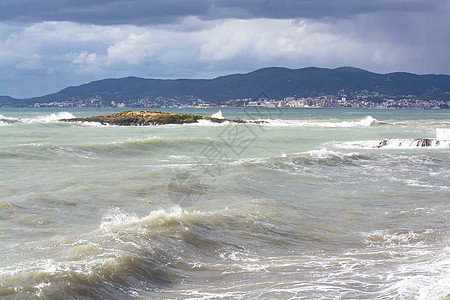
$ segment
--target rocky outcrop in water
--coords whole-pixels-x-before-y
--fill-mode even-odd
[[[388,146],[393,147],[429,147],[434,146],[436,147],[441,145],[441,141],[437,139],[427,138],[420,138],[422,139],[418,139],[390,140],[382,140],[376,147],[376,148],[380,148]]]
[[[106,115],[97,116],[80,118],[62,119],[59,121],[70,122],[98,122],[104,125],[133,126],[159,125],[172,124],[196,123],[200,120],[208,120],[212,122],[220,123],[231,120],[214,118],[190,114],[174,113],[155,111],[123,111],[123,112]]]

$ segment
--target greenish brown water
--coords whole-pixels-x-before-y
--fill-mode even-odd
[[[364,298],[377,299],[394,298],[441,299],[450,293],[450,246],[449,242],[450,182],[450,149],[445,141],[431,147],[417,147],[410,142],[416,138],[433,138],[437,127],[450,127],[450,111],[351,110],[301,109],[268,110],[260,109],[222,109],[223,117],[233,119],[265,119],[267,124],[214,124],[207,122],[189,125],[172,125],[153,127],[123,127],[62,123],[56,119],[106,114],[115,110],[82,110],[0,109],[0,295],[6,299],[37,298],[47,299],[254,298]],[[217,109],[171,110],[212,116]],[[384,138],[390,142],[386,147],[375,148]]]

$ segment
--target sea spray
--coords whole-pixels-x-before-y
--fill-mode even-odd
[[[224,119],[223,115],[221,110],[218,111],[218,112],[211,115],[212,118]]]
[[[333,120],[333,122],[328,121],[316,120],[296,120],[274,119],[262,119],[259,121],[265,121],[261,123],[262,126],[271,127],[307,127],[330,128],[348,128],[369,127],[375,125],[379,123],[376,119],[370,116],[367,116],[362,119],[358,121],[353,121]]]
[[[76,117],[72,114],[68,112],[60,112],[56,113],[52,113],[47,115],[41,115],[34,117],[25,117],[21,118],[13,117],[6,117],[0,114],[0,125],[17,124],[22,124],[41,123],[45,123],[56,122],[61,119],[68,118],[72,118]]]

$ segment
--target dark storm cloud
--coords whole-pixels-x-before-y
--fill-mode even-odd
[[[239,18],[243,19],[258,18],[272,18],[276,19],[295,18],[321,18],[325,17],[338,18],[347,17],[352,15],[381,12],[417,12],[437,9],[445,0],[422,1],[418,0],[399,0],[395,1],[387,0],[337,0],[333,1],[325,0],[249,0],[245,1],[237,0],[218,0],[214,1],[202,0],[157,0],[151,1],[143,0],[4,0],[0,4],[0,20],[14,22],[69,21],[79,23],[85,23],[103,25],[123,24],[146,25],[170,23],[182,17],[191,16],[196,16],[202,19]]]
[[[125,24],[143,25],[146,24],[169,23],[178,18],[191,15],[206,15],[210,9],[210,2],[205,0],[188,1],[174,0],[158,0],[154,1],[138,0],[49,0],[45,1],[39,0],[5,0],[0,3],[0,19],[4,21],[21,22],[64,21],[69,21],[77,23],[85,23],[102,25]]]
[[[415,0],[400,0],[396,1],[376,0],[332,0],[268,0],[264,1],[256,0],[243,1],[235,0],[229,1],[218,1],[216,2],[219,15],[226,16],[239,16],[243,18],[257,18],[257,17],[282,19],[289,18],[321,18],[325,17],[340,18],[352,15],[378,12],[395,11],[421,11],[433,8],[438,1],[431,1],[427,2]]]

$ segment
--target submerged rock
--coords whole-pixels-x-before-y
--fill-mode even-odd
[[[380,148],[384,146],[387,146],[388,144],[388,140],[382,140],[376,147],[376,148]]]
[[[80,118],[62,119],[59,121],[70,122],[98,122],[104,125],[133,126],[160,125],[169,124],[177,124],[194,123],[200,120],[207,120],[218,123],[226,122],[232,120],[208,117],[196,115],[179,113],[174,113],[155,111],[123,111],[123,112],[106,115],[97,116]]]
[[[380,141],[378,145],[374,148],[379,148],[388,146],[393,147],[397,147],[401,148],[403,147],[407,148],[416,147],[433,147],[431,146],[437,147],[441,145],[441,140],[429,138],[421,138],[419,139],[399,139],[387,140],[387,139]],[[441,146],[445,147],[445,143]]]
[[[432,140],[427,138],[425,139],[421,139],[417,140],[417,146],[423,147],[427,147],[432,145]]]

